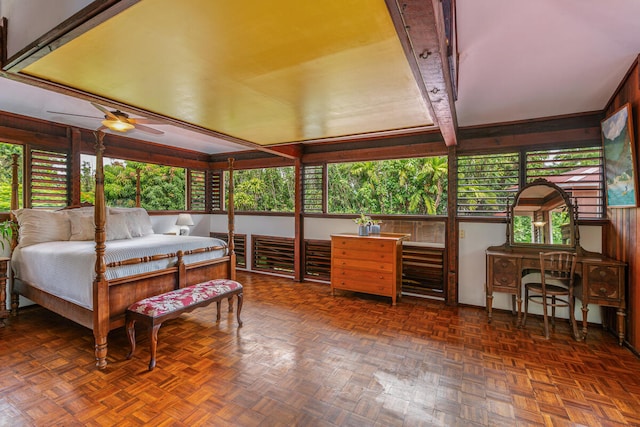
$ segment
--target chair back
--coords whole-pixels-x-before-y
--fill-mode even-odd
[[[540,252],[541,283],[544,291],[547,280],[552,280],[552,284],[560,284],[567,287],[571,287],[573,283],[577,259],[576,253],[564,251],[554,251],[550,252]]]

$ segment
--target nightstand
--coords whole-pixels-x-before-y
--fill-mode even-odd
[[[0,325],[4,325],[4,319],[9,318],[10,312],[6,306],[6,301],[7,291],[6,293],[7,277],[8,263],[10,259],[6,257],[0,257]]]

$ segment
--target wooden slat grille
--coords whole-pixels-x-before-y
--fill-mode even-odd
[[[539,178],[544,178],[554,183],[567,192],[573,201],[577,201],[579,218],[602,218],[605,212],[604,205],[603,151],[601,146],[568,149],[533,151],[527,153],[526,159],[527,183]]]
[[[446,294],[445,289],[445,248],[437,248],[407,244],[403,244],[403,254],[402,258],[403,266],[403,293],[407,293],[419,295],[424,295],[444,298]]]
[[[30,205],[34,208],[40,208],[63,207],[68,204],[68,173],[67,168],[68,162],[66,153],[60,153],[31,149],[30,156],[30,171],[31,175],[30,184]]]
[[[193,170],[189,170],[189,196],[190,200],[188,210],[197,211],[206,211],[206,175],[205,171]]]
[[[252,270],[269,272],[290,275],[294,273],[295,264],[294,259],[294,239],[270,236],[252,235]]]
[[[211,199],[211,207],[212,211],[218,211],[222,210],[222,189],[223,175],[221,171],[214,171],[211,174],[211,191],[210,195]]]
[[[305,240],[304,245],[304,255],[305,259],[304,266],[304,277],[306,278],[330,281],[331,265],[331,242],[328,240]]]
[[[246,268],[246,234],[234,234],[234,251],[236,254],[236,268]],[[210,236],[216,238],[220,239],[228,243],[228,233],[218,232],[210,232]]]
[[[519,187],[519,153],[508,153],[506,154],[478,155],[462,156],[458,158],[458,194],[458,215],[465,216],[491,216],[506,212],[508,205],[512,200]]]
[[[318,165],[316,166],[304,166],[303,171],[303,208],[304,212],[313,213],[324,213],[324,192],[325,172],[326,165]]]

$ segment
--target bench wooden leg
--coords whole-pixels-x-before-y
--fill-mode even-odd
[[[241,311],[243,303],[243,293],[241,292],[237,294],[237,310],[236,314],[239,327],[240,326],[242,326],[242,322],[240,318]],[[229,305],[231,308],[231,297],[229,300]]]
[[[135,329],[135,320],[133,319],[129,319],[126,326],[127,334],[129,340],[130,346],[130,352],[127,354],[126,359],[130,359],[132,358],[135,351],[136,346]]]
[[[216,321],[218,321],[218,323],[221,319],[221,301],[219,300],[216,301],[217,312]]]
[[[233,295],[229,297],[228,298],[228,312],[231,313],[233,312]]]
[[[162,324],[157,324],[150,327],[150,356],[149,371],[153,370],[156,365],[156,359],[157,343],[158,331],[161,325]]]

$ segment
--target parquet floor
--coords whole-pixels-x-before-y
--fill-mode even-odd
[[[627,349],[617,346],[615,338],[593,327],[586,344],[571,340],[567,323],[561,322],[551,340],[543,339],[541,319],[531,318],[527,331],[516,329],[510,313],[496,312],[492,325],[487,324],[484,309],[465,307],[452,308],[435,301],[405,298],[394,308],[387,299],[347,294],[331,297],[328,285],[300,282],[241,272],[238,280],[245,284],[244,326],[238,330],[233,315],[224,315],[220,323],[215,323],[215,304],[167,322],[160,328],[157,367],[148,372],[148,340],[140,330],[137,357],[125,361],[128,345],[123,329],[110,333],[108,367],[104,372],[94,369],[92,332],[40,308],[27,309],[0,330],[0,426],[200,426],[608,426],[640,426],[640,360]]]

